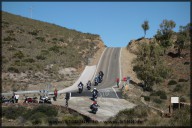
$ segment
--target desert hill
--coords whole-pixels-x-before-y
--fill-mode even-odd
[[[75,30],[67,29],[67,28],[52,24],[31,19],[11,14],[6,12],[2,12],[2,61],[3,91],[5,86],[9,90],[14,88],[14,90],[23,89],[27,87],[20,88],[22,87],[19,85],[27,86],[28,84],[67,80],[69,76],[74,77],[71,75],[77,74],[92,60],[92,58],[97,51],[105,46],[99,35],[87,33],[83,33]]]

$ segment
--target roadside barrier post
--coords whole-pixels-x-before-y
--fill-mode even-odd
[[[70,98],[70,94],[71,93],[67,92],[65,97],[66,101],[66,105],[64,106],[68,107],[68,102]]]

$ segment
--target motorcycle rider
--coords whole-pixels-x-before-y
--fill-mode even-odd
[[[95,78],[95,86],[97,86],[99,82],[99,77],[97,75]]]
[[[79,91],[80,94],[83,90],[83,83],[81,81],[78,85]]]
[[[99,104],[98,106],[97,101],[94,101],[92,105],[90,105],[90,109],[92,110],[92,114],[93,112],[95,115],[98,110]]]
[[[101,70],[99,73],[99,81],[101,84],[104,74]]]
[[[91,81],[89,80],[87,84],[87,89],[90,90],[91,88]]]
[[[97,89],[95,87],[94,90],[92,92],[92,98],[93,100],[97,99],[98,93]]]

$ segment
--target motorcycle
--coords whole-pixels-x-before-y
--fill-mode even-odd
[[[82,93],[83,89],[83,87],[81,86],[77,87],[79,88],[79,93]]]
[[[10,98],[10,99],[3,98],[2,101],[2,103],[14,103],[14,98]]]
[[[32,98],[30,97],[26,97],[23,103],[38,103],[37,99],[36,101],[37,97]]]
[[[91,112],[94,114],[96,114],[98,110],[99,105],[95,104],[91,104],[93,105],[90,105]]]
[[[87,86],[87,89],[90,90],[91,88],[91,86]]]
[[[101,75],[99,77],[99,83],[101,83],[103,79]]]
[[[95,80],[95,85],[93,86],[97,86],[98,84],[97,80],[96,82]]]
[[[47,97],[40,97],[39,103],[44,103],[51,104],[51,99]]]
[[[95,101],[95,98],[96,100],[98,95],[94,92],[92,96],[93,101]]]

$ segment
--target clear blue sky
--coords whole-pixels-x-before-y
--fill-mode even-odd
[[[32,19],[43,21],[56,24],[61,26],[87,33],[91,33],[100,35],[105,44],[109,47],[123,47],[127,45],[130,40],[139,38],[143,36],[144,34],[141,24],[148,19],[150,28],[147,32],[146,38],[150,38],[153,37],[159,27],[159,25],[164,19],[176,21],[176,27],[173,31],[178,31],[181,24],[183,26],[190,22],[190,2],[2,2],[2,10],[8,12],[26,17],[31,18],[30,8],[32,5]]]

